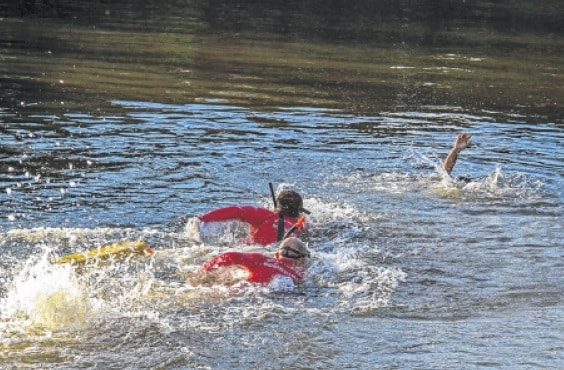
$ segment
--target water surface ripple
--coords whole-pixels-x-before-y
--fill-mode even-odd
[[[469,115],[447,107],[438,113],[397,112],[374,115],[353,115],[330,109],[287,107],[269,111],[212,103],[178,105],[132,101],[113,101],[114,113],[94,115],[77,111],[51,115],[2,113],[0,117],[0,251],[2,257],[0,277],[0,361],[10,367],[179,368],[558,368],[564,362],[564,334],[562,222],[563,129],[551,123],[501,122],[494,117]],[[271,205],[267,182],[291,184],[304,195],[306,208],[312,210],[310,246],[315,253],[305,283],[289,291],[254,287],[190,287],[184,276],[208,258],[227,249],[222,242],[196,243],[185,231],[191,217],[214,207],[233,204]],[[105,265],[79,272],[70,267],[48,264],[46,254],[61,255],[98,246],[124,238],[146,240],[156,251],[155,257]],[[440,171],[439,165],[460,131],[473,133],[475,145],[461,154],[453,176],[470,175],[475,180],[467,185],[451,181]]]

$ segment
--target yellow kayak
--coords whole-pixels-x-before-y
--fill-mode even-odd
[[[84,262],[88,259],[99,258],[106,258],[113,257],[122,258],[132,254],[142,254],[144,255],[153,253],[152,249],[148,247],[146,243],[142,241],[133,241],[126,240],[115,243],[83,252],[70,254],[57,258],[52,261],[54,263],[77,263]]]

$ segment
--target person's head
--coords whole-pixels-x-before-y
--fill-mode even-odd
[[[284,239],[278,248],[278,257],[290,260],[298,264],[305,264],[310,256],[310,253],[306,245],[303,241],[296,237],[291,237]]]
[[[277,209],[278,213],[284,216],[292,217],[297,218],[303,209],[303,200],[301,196],[297,192],[290,190],[284,190],[279,193],[277,197]]]

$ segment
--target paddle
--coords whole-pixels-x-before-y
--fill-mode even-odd
[[[144,255],[153,253],[152,249],[148,247],[146,243],[142,241],[134,241],[125,240],[101,247],[88,250],[84,252],[73,253],[55,259],[51,262],[59,264],[68,263],[82,263],[89,259],[98,258],[102,259],[111,257],[123,258],[131,254],[137,254]]]
[[[283,240],[289,237],[296,229],[301,227],[304,225],[305,221],[305,216],[301,216],[298,220],[284,235],[282,239]]]

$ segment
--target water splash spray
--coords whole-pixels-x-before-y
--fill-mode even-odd
[[[4,320],[16,320],[21,319],[30,324],[53,330],[61,329],[65,330],[81,328],[85,326],[89,309],[86,291],[83,282],[82,284],[71,265],[52,265],[49,261],[50,250],[46,248],[40,257],[29,259],[18,274],[14,278],[9,288],[6,298],[2,300],[1,305],[2,309],[1,316]]]

